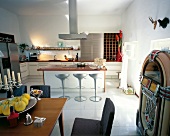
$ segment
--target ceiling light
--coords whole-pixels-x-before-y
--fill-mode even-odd
[[[65,16],[67,19],[68,21],[69,19],[69,15],[67,13]]]

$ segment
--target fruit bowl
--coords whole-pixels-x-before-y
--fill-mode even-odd
[[[32,95],[33,96],[38,100],[42,100],[39,98],[43,93],[43,91],[42,90],[34,89],[30,92]]]
[[[29,103],[28,104],[24,110],[19,112],[15,111],[16,112],[20,114],[26,112],[27,111],[36,105],[37,101],[38,100],[34,97],[30,97]],[[8,117],[6,115],[0,114],[0,118]],[[0,101],[0,103],[6,100],[8,99],[3,99],[5,100]],[[7,98],[10,100],[12,100],[12,98]]]

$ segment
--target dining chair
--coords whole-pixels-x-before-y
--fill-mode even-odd
[[[25,93],[27,93],[27,86],[26,85],[22,85],[18,88],[14,88],[13,91],[13,96],[15,97],[16,96],[20,96]],[[11,92],[9,91],[7,91],[7,98],[11,98]]]
[[[114,119],[115,109],[114,103],[109,99],[111,98],[106,98],[102,114],[101,120],[88,119],[82,118],[75,118],[71,134],[71,136],[103,136],[110,136],[113,122]]]
[[[30,88],[30,92],[32,88],[33,89],[36,89],[44,91],[43,92],[43,94],[39,97],[42,98],[51,98],[51,89],[50,85],[31,85]],[[31,94],[30,94],[31,96],[33,95]]]

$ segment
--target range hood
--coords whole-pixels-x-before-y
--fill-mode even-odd
[[[59,34],[59,38],[61,39],[68,40],[78,40],[87,39],[87,35],[84,33],[82,33],[78,34],[77,23],[77,4],[76,0],[69,0],[68,5],[69,3],[69,26],[70,34]]]

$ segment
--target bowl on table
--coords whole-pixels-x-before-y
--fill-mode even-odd
[[[38,100],[42,100],[39,98],[43,93],[43,91],[38,89],[32,89],[30,93],[33,95],[31,96],[33,96]]]

